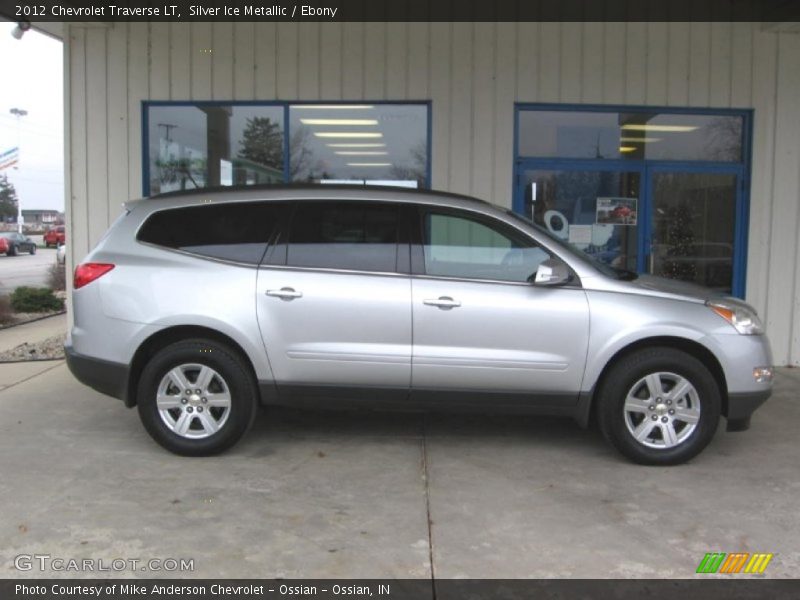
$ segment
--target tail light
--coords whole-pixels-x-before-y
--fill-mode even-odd
[[[73,288],[78,289],[86,285],[99,278],[113,269],[116,265],[107,263],[85,263],[77,266],[74,273]]]

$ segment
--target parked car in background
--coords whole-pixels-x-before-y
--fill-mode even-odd
[[[37,246],[35,242],[30,238],[16,232],[0,232],[0,237],[4,238],[7,244],[6,252],[7,256],[15,256],[22,251],[32,255],[36,253]]]
[[[0,254],[8,254],[8,242],[4,237],[0,237]]]
[[[48,230],[43,236],[44,242],[46,247],[56,247],[65,243],[65,226],[57,226]]]
[[[66,245],[67,244],[63,243],[58,246],[56,254],[56,260],[57,264],[61,265],[65,265],[66,255]]]
[[[684,283],[617,269],[596,261],[529,220],[480,200],[452,194],[354,186],[294,186],[177,192],[127,204],[124,212],[75,272],[72,292],[74,325],[64,347],[69,368],[80,381],[137,408],[146,431],[165,448],[183,455],[209,455],[233,446],[252,424],[257,406],[269,404],[498,411],[566,416],[585,426],[594,418],[611,445],[635,462],[658,465],[679,464],[697,455],[713,438],[722,414],[731,430],[747,429],[751,414],[771,395],[773,373],[771,349],[755,310],[743,301]]]

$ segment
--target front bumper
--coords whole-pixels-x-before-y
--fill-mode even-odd
[[[68,367],[74,376],[82,383],[102,393],[125,401],[129,374],[129,369],[128,365],[108,361],[80,354],[74,351],[72,345],[68,343],[65,347],[65,354]]]
[[[727,410],[725,416],[727,419],[727,431],[743,431],[749,429],[750,425],[750,419],[753,412],[765,402],[772,395],[772,388],[756,392],[740,393],[728,393]]]

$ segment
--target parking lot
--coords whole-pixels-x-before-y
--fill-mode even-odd
[[[3,510],[0,520],[0,559],[4,577],[54,576],[83,577],[92,573],[16,571],[13,558],[24,553],[66,558],[194,559],[193,577],[343,577],[418,578],[505,577],[692,577],[706,551],[776,553],[763,577],[794,577],[800,567],[798,497],[800,489],[796,427],[800,413],[796,394],[800,372],[781,369],[775,395],[756,415],[749,433],[720,433],[707,450],[687,466],[651,469],[629,464],[609,448],[595,431],[582,431],[568,420],[357,412],[305,412],[282,409],[263,410],[249,436],[229,453],[215,458],[189,459],[169,455],[149,439],[133,411],[76,383],[62,361],[0,365],[0,464]],[[173,576],[177,573],[122,571],[118,576]]]
[[[39,247],[34,255],[23,253],[11,257],[4,255],[0,255],[0,295],[11,293],[17,286],[32,286],[36,287],[47,286],[48,269],[56,260],[56,248],[43,248]]]

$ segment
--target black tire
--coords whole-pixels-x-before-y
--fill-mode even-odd
[[[704,449],[714,436],[719,422],[721,403],[720,390],[714,377],[700,361],[686,353],[669,347],[654,347],[641,350],[623,357],[609,369],[598,392],[597,418],[602,434],[617,450],[634,462],[647,465],[674,465],[688,461]],[[695,389],[673,400],[671,383],[677,388],[681,377]],[[691,406],[699,406],[699,417],[694,425],[680,420],[680,412],[690,417]],[[654,404],[650,391],[650,382],[659,382],[662,396]],[[626,410],[626,399],[631,391],[633,405],[639,408],[638,402],[642,403],[641,413]],[[650,436],[641,441],[637,440],[629,427],[643,435]],[[651,380],[643,382],[646,376],[661,373]],[[677,431],[672,441],[668,437]]]
[[[30,254],[31,255],[35,255],[37,250],[37,249],[36,245],[31,245]]]
[[[7,254],[7,256],[17,256],[17,249],[15,245],[10,245]]]
[[[144,368],[138,384],[137,401],[139,416],[145,428],[154,440],[171,452],[185,456],[209,456],[225,451],[241,439],[252,425],[257,409],[257,388],[251,372],[239,355],[223,344],[205,339],[188,339],[165,347],[154,355]],[[190,439],[177,433],[170,428],[165,419],[175,419],[176,423],[182,412],[188,410],[187,403],[174,409],[163,419],[156,401],[158,390],[168,373],[178,367],[183,368],[187,365],[199,365],[213,369],[227,386],[230,403],[228,416],[214,434],[206,434],[200,414],[196,412],[186,418],[192,422],[186,434],[208,435],[199,439]],[[198,404],[194,411],[199,411],[205,406],[207,417],[214,407]],[[198,385],[189,378],[194,374],[189,368],[185,373],[187,382]],[[219,390],[220,380],[215,378],[214,384]],[[173,393],[179,389],[174,386]]]

